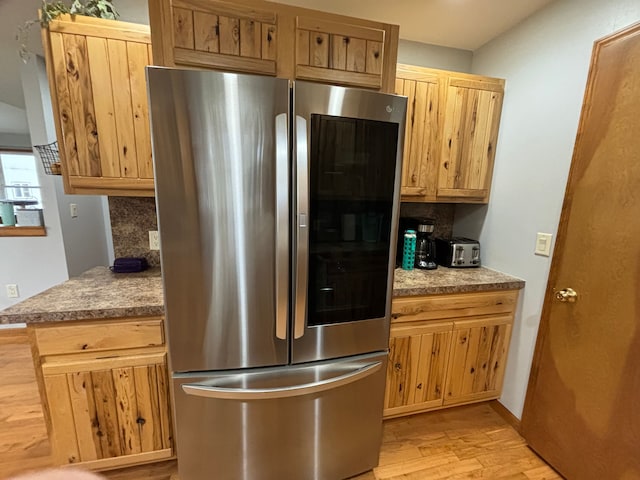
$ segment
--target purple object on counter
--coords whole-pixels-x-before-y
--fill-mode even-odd
[[[127,273],[140,272],[146,270],[148,267],[148,261],[144,258],[118,258],[114,260],[114,265],[110,268],[112,272],[117,273]]]

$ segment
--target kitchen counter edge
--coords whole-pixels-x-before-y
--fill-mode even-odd
[[[86,272],[25,300],[0,312],[0,325],[27,324],[81,320],[113,319],[164,315],[164,307],[160,268],[153,268],[143,272],[131,274],[114,274],[106,267],[94,267]],[[435,270],[418,270],[406,271],[396,268],[393,297],[447,294],[498,290],[519,289],[524,287],[525,282],[518,278],[483,267],[470,269],[453,269],[441,267]]]

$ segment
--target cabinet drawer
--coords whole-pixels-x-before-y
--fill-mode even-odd
[[[392,300],[392,323],[404,322],[474,316],[502,314],[508,314],[513,315],[518,297],[518,290],[436,295],[397,297]]]
[[[34,334],[40,356],[70,353],[111,350],[163,345],[164,341],[161,317],[151,317],[134,320],[114,321],[103,320],[96,322],[79,323],[72,325],[35,327]]]

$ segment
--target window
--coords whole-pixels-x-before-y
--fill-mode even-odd
[[[30,152],[14,152],[0,151],[0,199],[5,199],[14,201],[14,205],[31,208],[42,208],[42,201],[38,178],[37,161],[35,156]]]

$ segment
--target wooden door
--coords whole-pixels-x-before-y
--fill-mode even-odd
[[[487,203],[493,170],[493,165],[502,105],[504,81],[496,79],[471,79],[467,76],[457,77],[453,74],[448,80],[444,118],[443,137],[438,179],[437,195],[440,201],[454,200],[458,202],[468,202]]]
[[[531,447],[568,479],[640,479],[640,416],[637,411],[640,394],[640,218],[640,71],[640,24],[595,43],[589,77],[545,300],[522,421],[523,433]],[[568,286],[578,293],[574,303],[557,299]]]
[[[384,413],[386,417],[404,414],[415,411],[421,411],[442,406],[444,377],[446,372],[452,326],[452,322],[408,322],[400,325],[392,325],[390,337],[390,350],[388,366]]]
[[[90,468],[107,468],[163,459],[172,457],[171,432],[166,354],[162,348],[85,355],[79,354],[48,357],[43,360],[42,367],[43,380],[51,426],[50,431],[53,462],[58,465],[81,463]]]
[[[449,405],[499,397],[501,393],[511,333],[512,316],[506,315],[455,321],[452,342],[445,392],[444,404]]]
[[[401,186],[401,193],[403,200],[412,201],[436,201],[436,181],[438,171],[439,135],[440,122],[439,109],[441,77],[438,73],[419,68],[406,65],[397,65],[396,94],[408,97],[407,113]]]

